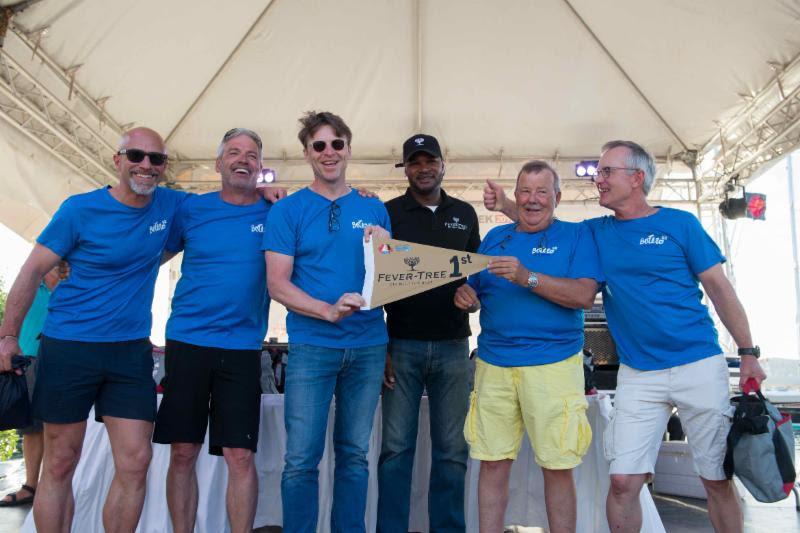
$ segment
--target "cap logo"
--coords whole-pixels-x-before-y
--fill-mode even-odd
[[[424,138],[417,138],[413,141],[418,145],[420,145],[424,144]]]

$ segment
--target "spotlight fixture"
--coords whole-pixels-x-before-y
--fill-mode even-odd
[[[725,194],[724,199],[719,205],[720,212],[724,218],[731,219],[736,219],[745,217],[755,220],[765,220],[766,206],[766,195],[762,193],[750,193],[746,192],[745,187],[738,183],[739,176],[736,173],[728,182],[725,187]],[[733,194],[737,194],[741,189],[741,196],[730,197]]]
[[[576,176],[581,177],[585,177],[594,178],[597,174],[598,160],[587,160],[586,161],[582,161],[576,164],[575,168],[575,172]]]
[[[263,168],[257,180],[257,186],[264,186],[271,183],[275,182],[277,178],[277,174],[275,170],[268,168]]]

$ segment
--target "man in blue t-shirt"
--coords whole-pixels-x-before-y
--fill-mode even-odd
[[[331,529],[335,531],[363,531],[368,481],[367,455],[374,416],[381,387],[388,338],[381,309],[359,310],[366,303],[360,294],[364,277],[363,242],[370,237],[388,237],[389,219],[386,209],[378,199],[362,197],[345,183],[346,166],[351,154],[352,133],[341,117],[328,112],[309,112],[300,119],[301,129],[298,136],[315,177],[312,184],[281,201],[271,209],[268,220],[269,231],[264,235],[269,293],[273,299],[285,305],[289,311],[287,321],[289,352],[285,389],[285,419],[287,443],[281,489],[284,532],[315,531],[318,518],[318,465],[323,453],[330,402],[335,395],[336,414],[333,439],[336,461]]]
[[[615,214],[587,221],[597,242],[604,277],[603,298],[609,325],[620,359],[614,415],[604,435],[605,452],[611,463],[611,485],[607,500],[607,516],[612,531],[639,531],[643,517],[638,497],[642,486],[653,473],[663,433],[673,407],[677,408],[692,451],[694,467],[708,494],[709,517],[716,531],[743,531],[743,518],[732,482],[726,480],[722,466],[726,448],[726,438],[730,424],[728,370],[708,308],[702,303],[701,284],[737,345],[741,357],[740,386],[751,378],[759,383],[766,377],[757,360],[760,350],[753,344],[746,314],[722,268],[724,257],[695,217],[689,213],[648,204],[646,197],[652,186],[656,173],[654,158],[638,144],[628,141],[613,141],[604,145],[595,180],[602,205]],[[485,192],[485,203],[490,209],[507,204],[501,190],[489,183]]]
[[[17,340],[23,320],[43,276],[63,258],[69,262],[72,271],[51,298],[41,340],[38,375],[33,402],[34,416],[43,420],[45,449],[41,478],[33,511],[38,531],[49,532],[69,530],[74,504],[71,481],[81,453],[88,414],[94,404],[96,417],[105,423],[114,456],[115,471],[103,511],[103,524],[107,531],[134,531],[144,502],[146,477],[151,455],[150,439],[156,412],[155,385],[152,378],[151,309],[154,285],[162,253],[175,213],[186,194],[157,186],[168,163],[163,138],[148,128],[136,128],[124,134],[114,160],[120,181],[117,185],[70,197],[61,206],[40,236],[10,291],[0,335],[0,370],[9,371],[11,357],[21,351]]]
[[[524,431],[528,431],[537,462],[542,467],[549,529],[554,532],[576,531],[577,505],[572,469],[580,464],[591,442],[591,430],[585,412],[583,361],[583,308],[591,307],[601,277],[595,244],[586,225],[555,220],[554,211],[561,198],[558,174],[549,164],[532,160],[524,165],[518,175],[515,191],[517,223],[496,227],[487,234],[477,252],[497,256],[490,261],[488,269],[470,277],[467,284],[457,288],[455,306],[470,312],[481,310],[474,391],[464,430],[471,457],[481,461],[479,484],[479,518],[481,531],[502,531],[508,498],[508,485],[511,466],[518,453]]]
[[[167,480],[167,502],[175,532],[193,532],[197,511],[197,478],[195,466],[210,420],[209,453],[224,456],[228,468],[227,509],[232,532],[252,531],[258,493],[258,482],[254,460],[259,431],[260,403],[261,346],[266,332],[269,305],[264,258],[261,248],[267,214],[271,206],[255,188],[262,168],[262,141],[254,131],[236,127],[225,134],[218,148],[216,168],[221,177],[222,190],[187,198],[178,211],[166,244],[165,259],[182,251],[181,277],[176,288],[166,332],[164,395],[158,411],[153,441],[172,445]]]

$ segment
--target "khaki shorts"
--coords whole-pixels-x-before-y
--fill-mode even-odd
[[[611,463],[610,474],[653,474],[665,429],[673,407],[676,407],[693,456],[695,473],[708,480],[726,479],[722,467],[726,448],[726,439],[730,427],[728,370],[725,358],[720,354],[691,363],[663,370],[640,371],[624,365],[620,366],[614,407],[611,420],[604,433],[605,456]]]
[[[465,425],[465,437],[470,446],[470,456],[477,460],[492,461],[517,458],[524,431],[528,432],[534,451],[537,464],[544,468],[555,470],[570,469],[580,464],[591,441],[591,429],[586,416],[587,402],[584,395],[583,355],[577,354],[562,361],[543,365],[519,367],[503,367],[491,365],[477,358],[474,390],[471,395],[470,408]]]

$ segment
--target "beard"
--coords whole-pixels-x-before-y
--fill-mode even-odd
[[[136,182],[135,178],[129,176],[129,184],[131,189],[135,194],[145,196],[153,195],[152,194],[157,186],[157,182],[150,186],[146,185],[142,185]]]

